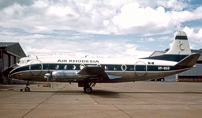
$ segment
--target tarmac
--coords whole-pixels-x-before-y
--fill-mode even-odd
[[[117,83],[113,83],[101,84],[97,83],[93,89],[93,93],[89,94],[85,94],[83,91],[83,88],[79,88],[76,83],[71,84],[67,83],[53,83],[51,88],[39,86],[35,84],[30,85],[31,92],[20,92],[20,89],[25,87],[25,85],[0,85],[0,117],[3,118],[71,118],[202,118],[202,83],[180,82],[149,82],[145,82]]]

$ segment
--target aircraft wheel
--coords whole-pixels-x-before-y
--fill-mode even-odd
[[[92,92],[92,88],[90,87],[84,87],[84,92],[87,93],[91,93]]]
[[[30,88],[29,87],[25,87],[25,92],[30,92]]]

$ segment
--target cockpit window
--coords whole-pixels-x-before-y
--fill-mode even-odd
[[[23,64],[25,62],[23,60],[19,60],[18,63],[19,64]]]
[[[20,58],[17,63],[17,64],[21,65],[29,63],[33,60],[35,60],[35,58],[26,57],[22,57],[24,58]]]
[[[27,62],[24,60],[20,60],[22,59],[18,60],[18,64],[23,64]]]

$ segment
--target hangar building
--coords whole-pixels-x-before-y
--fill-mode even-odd
[[[17,62],[21,57],[25,57],[26,55],[18,42],[0,42],[0,84],[2,84],[5,80],[5,79],[2,74],[3,70],[7,69],[9,67]]]

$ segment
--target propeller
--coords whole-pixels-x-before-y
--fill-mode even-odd
[[[50,83],[51,81],[51,74],[50,73],[46,73],[44,76],[44,77],[47,81],[47,83],[50,89],[51,85]]]
[[[53,89],[53,86],[51,84],[51,71],[49,69],[50,69],[48,64],[48,68],[47,67],[48,71],[44,76],[44,77],[47,81],[48,86],[50,89],[51,85]]]

